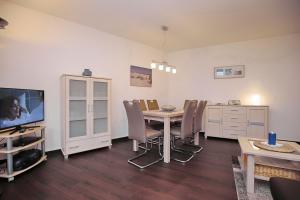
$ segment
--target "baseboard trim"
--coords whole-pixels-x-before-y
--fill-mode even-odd
[[[123,142],[124,141],[128,141],[129,139],[127,136],[125,137],[123,137],[112,139],[112,143]]]

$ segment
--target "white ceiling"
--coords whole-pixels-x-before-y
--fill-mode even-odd
[[[143,43],[154,47],[171,51],[227,43],[282,35],[300,32],[300,0],[8,0],[23,6],[34,9],[59,17],[85,25],[119,36]],[[167,44],[163,45],[163,33],[159,26],[164,25],[169,26],[166,43]]]

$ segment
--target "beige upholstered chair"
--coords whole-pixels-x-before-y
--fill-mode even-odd
[[[171,143],[171,147],[173,151],[179,152],[188,155],[188,158],[185,160],[178,159],[176,158],[171,158],[173,159],[180,162],[185,163],[192,159],[194,156],[194,152],[185,150],[180,148],[177,148],[175,142],[176,144],[176,138],[180,139],[182,143],[185,143],[186,139],[194,137],[193,136],[193,119],[195,111],[197,106],[197,102],[193,101],[188,101],[184,110],[184,113],[181,125],[180,127],[172,127],[171,130],[172,139]]]
[[[202,127],[203,113],[207,103],[207,101],[205,101],[201,100],[199,103],[195,113],[193,127],[193,133],[199,133],[202,129]]]
[[[127,101],[123,101],[127,115],[128,119],[128,135],[129,139],[135,140],[139,142],[140,143],[145,143],[145,148],[144,152],[128,160],[128,164],[129,163],[141,169],[145,168],[154,164],[162,160],[164,158],[163,157],[160,151],[160,146],[161,142],[160,142],[162,134],[160,131],[155,130],[147,128],[146,127],[144,117],[142,112],[140,108],[140,105],[138,101],[133,101],[131,102]],[[160,158],[148,164],[142,165],[138,164],[134,162],[133,161],[142,156],[146,154],[149,149],[148,148],[148,141],[151,140],[157,137],[159,138],[158,147]]]
[[[139,99],[140,109],[143,111],[147,111],[147,109],[145,101],[142,99],[140,101]]]
[[[207,103],[207,101],[205,101],[201,100],[198,105],[195,112],[193,120],[193,134],[199,134],[202,129],[202,124],[203,114],[205,107]],[[187,144],[197,149],[192,152],[197,153],[201,151],[204,148],[198,145],[194,145],[190,143],[191,144]],[[190,141],[193,142],[193,140]]]
[[[157,100],[147,100],[148,109],[151,110],[159,110],[159,106]]]
[[[157,130],[162,130],[164,127],[164,123],[162,122],[150,120],[149,121],[148,125],[154,129]],[[159,106],[157,100],[147,100],[148,110],[159,110]]]
[[[197,105],[198,101],[196,100],[185,100],[184,103],[183,109],[184,111],[189,101],[190,102],[191,101],[196,102]],[[175,127],[180,127],[181,125],[181,121],[177,121],[175,122],[170,126]]]
[[[199,100],[185,100],[183,109],[185,109],[187,105],[187,104],[189,101],[193,101],[196,102],[197,105],[198,101]]]

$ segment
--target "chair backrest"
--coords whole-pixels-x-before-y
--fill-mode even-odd
[[[184,110],[184,112],[181,127],[181,136],[180,134],[181,139],[184,139],[188,137],[192,137],[193,135],[193,119],[195,111],[197,106],[197,102],[195,101],[188,101]]]
[[[205,101],[201,100],[199,103],[195,113],[193,127],[193,132],[196,133],[200,132],[202,129],[202,127],[203,113],[207,103],[207,101]]]
[[[195,101],[197,105],[198,101],[199,100],[185,100],[183,109],[185,109],[187,105],[188,102],[191,101]]]
[[[159,106],[157,100],[147,100],[148,109],[151,110],[159,110]]]
[[[140,105],[138,101],[135,100],[131,102],[127,101],[123,101],[127,115],[128,121],[128,135],[129,139],[137,140],[138,141],[143,143],[147,140],[146,139],[145,123],[143,114],[140,108]]]
[[[140,100],[139,101],[140,109],[143,111],[147,111],[147,109],[145,101],[142,99]]]

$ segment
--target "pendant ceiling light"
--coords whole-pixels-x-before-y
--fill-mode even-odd
[[[173,66],[169,65],[167,61],[165,61],[165,59],[161,61],[153,60],[151,64],[151,68],[153,69],[157,69],[161,71],[166,71],[166,72],[175,74],[177,71],[175,66]],[[162,49],[164,50],[164,54],[166,52],[165,48],[166,42],[166,36],[168,29],[168,27],[166,26],[162,26],[161,28],[164,34],[162,35],[164,36],[163,40]]]

